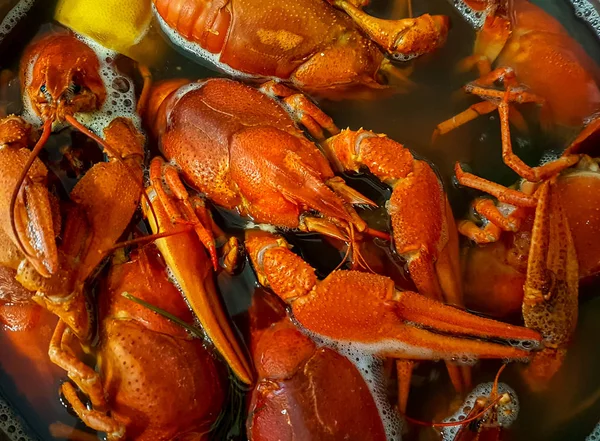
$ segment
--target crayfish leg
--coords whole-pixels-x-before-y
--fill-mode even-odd
[[[105,411],[107,407],[101,380],[98,373],[77,358],[75,354],[80,353],[81,349],[80,343],[74,333],[66,324],[63,320],[59,320],[51,340],[48,352],[49,357],[52,362],[66,371],[70,379],[75,382],[82,392],[88,396],[94,408],[99,411]]]
[[[106,433],[108,441],[116,441],[124,439],[125,433],[125,427],[109,416],[105,413],[94,409],[88,409],[79,398],[76,390],[71,383],[65,382],[61,387],[62,394],[72,407],[79,418],[89,427],[95,430]]]

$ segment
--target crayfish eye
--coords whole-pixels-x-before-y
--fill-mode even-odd
[[[42,101],[43,99],[46,103],[50,103],[52,101],[52,97],[46,86],[46,84],[42,84],[39,90],[40,90],[40,94],[43,96]]]

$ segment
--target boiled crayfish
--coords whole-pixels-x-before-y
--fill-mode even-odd
[[[187,303],[191,308],[202,325],[204,331],[224,359],[238,378],[245,384],[252,384],[254,375],[249,360],[232,327],[216,288],[213,271],[216,264],[215,243],[213,235],[216,228],[200,197],[188,198],[185,188],[175,187],[174,199],[171,187],[166,186],[161,173],[160,163],[156,160],[150,166],[150,186],[146,189],[151,206],[143,203],[142,208],[153,232],[162,237],[156,239],[155,243],[162,255],[170,272],[171,277],[176,281]],[[178,182],[177,176],[167,175],[167,185],[175,186]],[[187,225],[188,231],[182,231],[181,227]]]
[[[106,432],[108,441],[126,439],[161,441],[177,439],[204,441],[221,410],[227,386],[223,374],[223,367],[202,340],[192,336],[180,325],[123,296],[126,293],[165,311],[191,325],[193,321],[193,315],[177,288],[169,281],[165,264],[155,246],[149,245],[136,251],[132,261],[113,265],[105,287],[100,294],[100,334],[96,353],[98,372],[87,366],[74,355],[80,352],[80,344],[70,329],[60,322],[51,344],[51,352],[62,353],[61,359],[69,360],[64,366],[70,378],[91,401],[90,409],[78,397],[77,389],[68,381],[61,386],[64,396],[84,423],[95,430]]]
[[[475,54],[466,61],[466,65],[477,65],[482,76],[467,86],[465,90],[486,99],[453,118],[437,126],[436,134],[445,133],[483,114],[499,109],[502,138],[502,157],[505,163],[527,182],[518,189],[509,189],[466,172],[457,164],[455,170],[460,184],[486,192],[508,206],[497,207],[493,201],[485,199],[476,200],[474,209],[485,218],[482,229],[468,221],[458,225],[461,232],[479,242],[497,241],[500,230],[517,231],[526,209],[535,209],[527,261],[527,273],[524,284],[523,313],[526,324],[543,333],[547,348],[536,356],[528,377],[532,386],[540,388],[555,374],[565,356],[566,347],[576,326],[579,270],[578,261],[568,217],[561,201],[558,175],[579,163],[581,156],[576,154],[597,131],[600,124],[596,114],[600,108],[600,90],[598,84],[598,67],[555,19],[536,6],[525,0],[509,1],[472,2],[486,5],[487,18],[476,39]],[[523,127],[524,119],[514,107],[514,103],[538,103],[541,107],[541,116],[543,124],[578,129],[587,125],[559,158],[537,167],[529,167],[512,150],[510,123]],[[496,90],[493,85],[500,80],[506,90]],[[584,186],[596,180],[583,177]],[[596,266],[597,254],[589,265]],[[491,63],[496,63],[496,68],[491,70]]]
[[[187,201],[189,196],[176,174],[180,171],[187,183],[220,207],[234,210],[258,223],[266,223],[276,227],[318,232],[354,244],[357,233],[385,236],[369,228],[353,209],[352,204],[375,204],[346,185],[343,180],[335,175],[326,157],[304,134],[294,122],[293,115],[316,139],[321,139],[325,152],[339,171],[356,171],[365,168],[394,189],[388,205],[396,251],[407,260],[410,274],[421,294],[458,305],[462,304],[458,265],[458,241],[453,216],[441,183],[432,168],[424,161],[415,159],[409,150],[386,136],[363,130],[339,130],[330,118],[305,97],[280,84],[268,83],[261,91],[234,81],[223,79],[209,79],[194,83],[174,81],[155,85],[149,102],[147,119],[159,141],[162,150],[170,164],[159,158],[152,160],[151,172],[157,182],[166,182],[165,189],[156,193],[167,208],[175,201]],[[461,390],[463,380],[455,375],[455,384]],[[182,216],[170,209],[173,219]],[[334,135],[325,139],[324,130]],[[282,104],[274,96],[284,97]]]
[[[361,11],[368,1],[327,0],[305,0],[290,2],[281,0],[266,2],[259,0],[152,0],[163,27],[174,43],[180,45],[201,57],[234,74],[268,79],[279,78],[307,92],[330,96],[347,97],[349,92],[359,89],[383,88],[387,77],[392,78],[405,75],[392,65],[378,46],[398,57],[408,58],[430,52],[444,44],[448,30],[448,17],[426,15],[396,21],[377,19]]]
[[[36,293],[34,300],[59,316],[83,340],[91,336],[90,314],[82,291],[84,283],[124,231],[137,207],[141,193],[144,138],[129,117],[116,117],[105,125],[102,140],[75,119],[76,115],[90,115],[99,110],[106,99],[107,92],[100,74],[100,60],[93,50],[69,32],[55,32],[42,37],[27,47],[20,68],[24,101],[31,109],[33,119],[38,118],[43,124],[43,132],[32,152],[28,148],[34,139],[31,126],[18,117],[9,117],[2,121],[1,142],[6,146],[0,153],[0,168],[2,172],[2,190],[0,194],[0,222],[2,230],[15,246],[24,264],[19,266],[17,280],[26,288]],[[37,157],[54,127],[66,122],[87,134],[102,145],[110,161],[93,166],[70,192],[71,203],[59,211],[58,205],[47,189],[47,169]],[[61,231],[60,211],[66,211]],[[63,242],[57,248],[56,237],[60,234]]]

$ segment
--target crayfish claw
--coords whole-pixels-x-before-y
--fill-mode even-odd
[[[355,6],[352,2],[345,0],[335,0],[333,4],[346,12],[363,31],[373,40],[395,57],[401,60],[405,60],[431,52],[443,46],[446,40],[449,28],[449,20],[447,16],[425,14],[415,18],[408,18],[397,20],[386,20],[373,17]]]

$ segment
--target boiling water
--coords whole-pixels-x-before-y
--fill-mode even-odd
[[[414,3],[415,15],[425,12],[450,15],[452,27],[446,46],[439,52],[412,61],[415,71],[411,78],[417,84],[410,94],[401,94],[370,101],[323,101],[319,103],[340,127],[365,128],[387,134],[413,150],[416,155],[433,163],[444,183],[457,216],[463,215],[473,194],[452,184],[452,169],[455,161],[467,162],[475,173],[504,184],[510,184],[516,180],[515,174],[501,163],[499,122],[494,113],[487,117],[482,117],[432,144],[430,138],[436,124],[476,101],[457,92],[467,81],[474,79],[473,74],[457,75],[453,70],[459,60],[471,53],[474,37],[473,24],[477,24],[479,17],[474,13],[464,17],[446,0],[422,0]],[[547,391],[534,395],[528,393],[519,378],[516,366],[509,366],[501,380],[513,388],[520,401],[520,413],[511,430],[512,440],[584,440],[592,431],[600,416],[600,358],[596,349],[600,326],[600,299],[593,296],[596,287],[589,287],[589,295],[582,295],[580,319],[573,345],[563,368],[548,386]],[[57,421],[85,429],[60,403],[56,395],[48,396],[42,405],[35,405],[17,389],[2,367],[2,360],[19,357],[10,352],[0,335],[0,395],[4,396],[10,407],[0,403],[0,441],[5,431],[10,440],[29,439],[14,414],[21,415],[31,430],[32,439],[52,440],[47,427]],[[23,9],[14,13],[13,18],[26,14],[22,22],[10,21],[0,31],[0,69],[16,69],[24,45],[51,21],[55,2],[39,0],[33,5],[25,0]],[[424,363],[416,369],[409,407],[410,415],[427,420],[441,420],[449,415],[443,413],[452,395],[443,363]],[[565,0],[540,0],[535,2],[547,9],[579,40],[594,59],[600,60],[600,46],[593,31],[577,19],[576,15],[592,22],[598,19],[598,12],[587,7],[587,0],[572,0],[577,11]],[[257,282],[248,264],[239,275],[218,274],[217,280],[229,312],[243,323],[243,314],[248,308]],[[288,235],[289,240],[306,260],[315,266],[319,275],[324,276],[336,267],[340,260],[340,252],[314,234]],[[198,78],[224,75],[190,58],[187,52],[172,48],[159,69],[152,71],[155,79],[179,77]],[[514,134],[514,146],[518,155],[533,164],[554,156],[563,146],[562,141],[549,138],[533,126],[528,138]],[[363,175],[346,176],[351,185],[382,206],[389,195],[389,189]],[[72,141],[68,131],[53,136],[47,156],[51,163],[51,169],[60,177],[64,193],[73,185],[74,178],[60,169],[61,157],[52,148]],[[390,274],[400,287],[411,288],[402,263],[383,244],[377,244],[378,252],[385,256],[386,274]],[[228,232],[241,236],[245,222],[227,212],[218,211],[215,218]],[[8,112],[20,112],[20,95],[14,81],[6,93],[0,94],[0,104],[7,106]],[[478,363],[474,369],[474,384],[492,381],[498,362]],[[395,18],[397,7],[392,0],[373,0],[370,12],[378,16]],[[375,228],[387,229],[387,219],[382,210],[368,211],[362,213]],[[405,434],[404,439],[432,439],[433,429],[424,429]],[[52,390],[56,390],[65,375],[59,372]],[[7,2],[0,1],[0,13]],[[378,367],[376,363],[367,367],[372,370]]]

